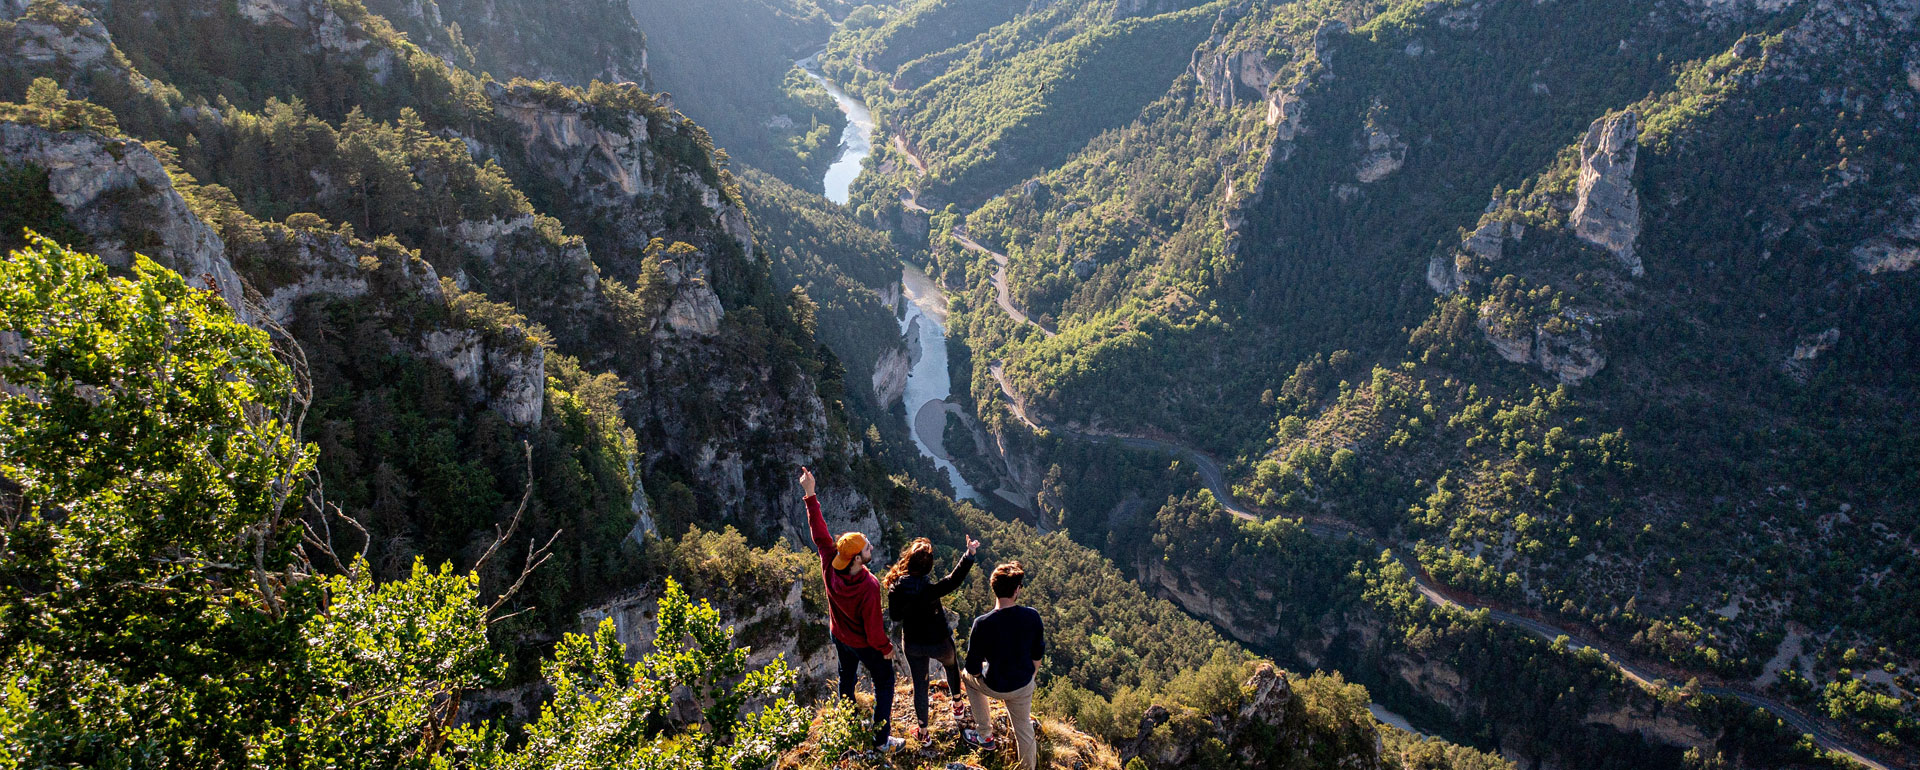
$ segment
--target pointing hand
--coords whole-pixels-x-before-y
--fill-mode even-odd
[[[815,492],[816,483],[813,475],[810,470],[803,466],[801,475],[799,479],[799,484],[804,496],[813,496]]]
[[[970,536],[966,536],[966,556],[974,556],[981,543]]]

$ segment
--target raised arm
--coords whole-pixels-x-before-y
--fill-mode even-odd
[[[930,588],[932,596],[936,599],[942,598],[950,594],[962,585],[974,563],[974,557],[970,554],[966,554],[947,577],[934,583]]]
[[[933,584],[930,588],[934,599],[940,599],[956,590],[964,581],[974,562],[974,555],[980,543],[969,536],[966,539],[966,548],[963,558],[946,578]]]
[[[808,516],[809,529],[816,548],[823,558],[828,558],[836,552],[835,542],[825,523],[815,492],[815,480],[809,469],[803,468],[799,482],[804,495],[804,501]]]

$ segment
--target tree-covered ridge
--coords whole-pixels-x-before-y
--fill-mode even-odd
[[[1172,434],[1240,459],[1245,499],[1289,513],[1330,513],[1426,547],[1423,563],[1450,584],[1587,625],[1637,653],[1771,688],[1888,746],[1911,745],[1913,655],[1903,606],[1911,603],[1911,494],[1910,273],[1904,271],[1913,188],[1911,12],[1897,3],[1794,4],[1776,12],[1679,4],[1258,4],[1194,56],[1199,66],[1139,120],[965,218],[968,234],[1011,257],[1012,300],[1059,336],[1010,321],[996,306],[988,256],[936,243],[948,282],[967,287],[961,321],[978,360],[1004,360],[1007,381],[1041,412],[1114,431]],[[1626,184],[1637,214],[1608,220],[1584,206],[1594,185]],[[1638,149],[1621,182],[1596,183],[1602,147]],[[972,390],[990,404],[1000,383],[976,366]]]
[[[8,341],[0,362],[0,476],[6,480],[6,583],[0,653],[8,672],[0,714],[0,755],[19,765],[320,767],[341,764],[382,767],[555,767],[554,751],[622,767],[727,767],[766,761],[803,738],[806,725],[789,699],[774,701],[742,720],[746,700],[773,697],[789,688],[792,674],[780,663],[751,672],[713,609],[693,604],[670,582],[660,609],[662,650],[632,665],[608,626],[592,637],[568,635],[546,665],[559,705],[528,730],[530,743],[509,750],[503,725],[459,721],[460,695],[499,681],[505,668],[487,637],[509,595],[483,604],[478,575],[414,563],[405,576],[382,581],[353,549],[351,522],[322,498],[314,473],[315,447],[299,440],[308,396],[295,351],[272,347],[266,333],[238,321],[225,299],[142,257],[129,277],[110,277],[102,261],[39,239],[0,266],[0,332]],[[675,716],[670,695],[681,685],[707,695],[711,706],[692,720]]]
[[[104,56],[10,57],[0,75],[25,110],[50,99],[27,94],[30,76],[50,76],[78,88],[68,100],[115,118],[107,128],[142,138],[171,176],[142,181],[180,194],[272,316],[310,350],[318,391],[311,427],[328,452],[321,469],[338,502],[376,528],[375,568],[402,571],[415,555],[474,558],[474,541],[510,510],[530,469],[516,443],[532,439],[537,482],[527,526],[542,535],[573,531],[527,595],[541,597],[543,627],[633,574],[635,557],[622,544],[639,523],[679,528],[748,503],[701,480],[718,458],[693,454],[704,443],[734,441],[791,449],[816,462],[846,444],[822,440],[834,429],[814,387],[837,388],[786,292],[773,290],[769,261],[753,251],[738,192],[704,131],[634,86],[493,83],[424,54],[355,4],[300,5],[347,41],[228,7],[197,14],[168,3],[149,14],[119,3],[102,17],[126,23],[128,38],[109,37],[95,15],[42,0],[5,31],[22,47],[35,34],[83,51],[97,39]],[[150,26],[175,14],[223,45],[283,50],[288,70],[249,68],[236,57],[202,55]],[[600,165],[541,127],[560,120],[629,150]],[[749,431],[738,410],[761,410],[817,428]],[[423,274],[404,265],[424,259],[450,286],[431,278],[385,291],[380,276]],[[137,207],[112,214],[131,230],[199,227],[198,223],[144,221]],[[176,86],[145,74],[163,65],[192,86]],[[760,493],[777,495],[786,481],[753,478]],[[333,109],[343,92],[369,106]],[[745,376],[713,378],[700,372],[730,367]],[[383,63],[417,64],[409,80]],[[149,234],[119,238],[136,249]]]
[[[847,122],[825,91],[801,73],[794,63],[814,53],[828,39],[837,20],[846,18],[852,6],[839,0],[714,0],[696,5],[665,0],[630,0],[627,6],[651,39],[651,66],[656,87],[671,94],[676,106],[712,130],[729,154],[798,188],[813,190],[838,151],[840,135]]]
[[[450,61],[454,66],[476,73],[490,73],[503,81],[518,77],[584,86],[593,81],[648,83],[647,38],[622,0],[566,0],[531,6],[495,0],[426,0],[417,4],[376,0],[367,8],[391,22],[412,41]]]
[[[1220,4],[1177,3],[1138,14],[1107,2],[1057,3],[1029,9],[935,1],[908,4],[876,26],[842,28],[822,61],[829,75],[857,91],[925,167],[926,180],[917,179],[916,169],[901,167],[897,172],[931,199],[977,201],[1061,160],[1104,129],[1125,124],[1181,70],[1180,58],[1202,39]],[[957,25],[944,22],[957,14],[964,20]],[[1021,11],[1000,22],[1000,12]],[[910,55],[912,62],[891,64]]]

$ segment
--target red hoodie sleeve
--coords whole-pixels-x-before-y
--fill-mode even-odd
[[[838,553],[835,542],[825,523],[817,497],[813,495],[807,495],[804,500],[808,515],[811,535],[817,550],[823,558],[830,558]]]
[[[872,588],[871,594],[865,604],[865,619],[863,625],[866,632],[868,646],[878,651],[884,656],[891,657],[894,651],[891,641],[887,634],[882,616],[881,599],[878,582],[869,577]]]

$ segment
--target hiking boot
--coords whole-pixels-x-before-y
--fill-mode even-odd
[[[890,754],[894,753],[904,746],[904,740],[898,737],[889,737],[884,743],[876,744],[875,749],[883,754]]]
[[[991,751],[995,750],[999,744],[990,736],[984,736],[973,728],[963,728],[962,733],[963,739],[968,743],[982,750]]]

